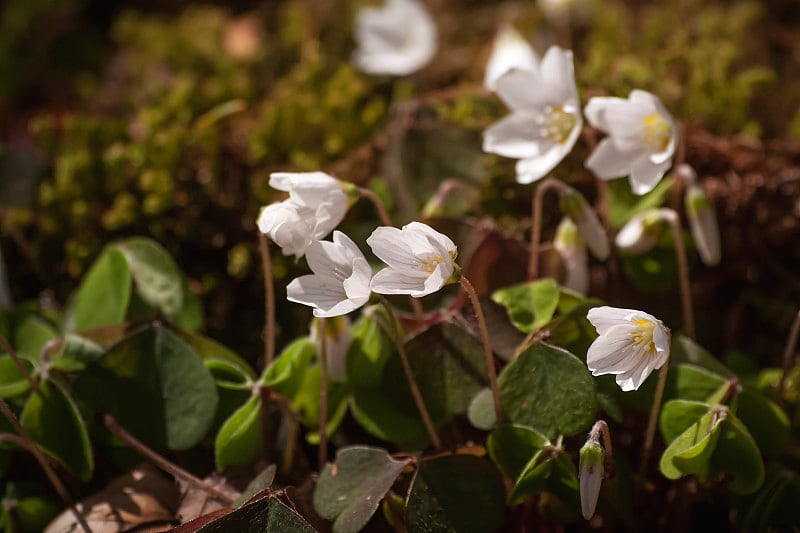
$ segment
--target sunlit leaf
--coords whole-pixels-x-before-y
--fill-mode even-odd
[[[215,455],[215,463],[217,471],[222,471],[230,465],[250,466],[258,459],[261,452],[262,437],[261,410],[261,395],[253,395],[248,401],[232,414],[222,426],[217,434],[214,447]]]
[[[551,279],[544,279],[508,287],[495,291],[492,295],[492,300],[497,303],[506,307],[511,322],[523,332],[528,333],[548,323],[552,318],[558,305],[560,293],[559,288],[555,281]]]
[[[161,245],[150,239],[141,237],[134,237],[116,243],[115,247],[123,254],[129,266],[131,275],[135,283],[135,289],[142,300],[150,306],[161,311],[164,315],[171,316],[176,315],[183,305],[184,295],[183,289],[184,285],[181,273],[171,256]]]
[[[117,249],[113,247],[107,247],[101,254],[84,277],[77,291],[73,296],[74,306],[72,313],[71,322],[68,326],[70,330],[82,330],[117,324],[124,321],[130,300],[130,294],[132,283],[132,275],[125,256]]]

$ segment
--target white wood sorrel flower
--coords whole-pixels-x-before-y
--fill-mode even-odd
[[[494,40],[491,55],[487,63],[484,81],[485,88],[491,91],[495,91],[497,87],[497,80],[510,70],[515,68],[520,70],[533,71],[537,68],[538,59],[534,50],[514,27],[505,23],[499,30]]]
[[[547,51],[541,63],[531,70],[513,69],[500,77],[496,83],[497,94],[512,111],[511,115],[499,121],[484,132],[483,151],[521,160],[516,164],[517,182],[525,184],[539,180],[552,170],[572,149],[580,133],[583,124],[580,112],[580,104],[575,83],[572,52],[554,46]]]
[[[279,190],[289,192],[289,198],[281,202],[277,202],[262,208],[257,223],[259,230],[280,246],[284,255],[293,255],[298,258],[305,254],[311,242],[326,237],[343,219],[351,202],[351,193],[356,190],[354,186],[338,180],[322,172],[308,173],[272,173],[270,179],[270,186]]]
[[[374,292],[381,294],[406,294],[418,298],[436,292],[446,284],[457,281],[460,276],[460,269],[456,263],[457,249],[454,243],[446,236],[420,222],[412,222],[400,229],[389,227],[377,227],[366,241],[374,254],[388,265],[373,277],[371,287]]]
[[[588,319],[600,335],[587,350],[587,366],[594,376],[612,374],[616,376],[616,382],[624,391],[637,390],[654,369],[658,369],[667,363],[670,350],[670,333],[661,321],[649,314],[641,311],[604,306],[590,309],[587,314]]]
[[[358,69],[370,74],[406,75],[415,72],[427,64],[435,54],[437,43],[437,31],[433,20],[423,4],[417,0],[388,0],[384,7],[365,7],[358,13],[355,23],[355,37],[358,47],[353,56],[353,61]]]
[[[318,317],[329,317],[343,315],[361,307],[368,301],[371,294],[370,288],[371,268],[361,252],[351,239],[341,232],[334,231],[333,242],[323,241],[312,241],[306,252],[306,259],[314,275],[302,276],[293,280],[287,287],[287,300],[314,307],[314,315]]]
[[[633,90],[627,99],[615,97],[595,97],[590,99],[584,110],[588,123],[610,135],[600,142],[587,160],[585,166],[599,178],[607,180],[628,175],[633,193],[641,196],[653,189],[671,165],[676,143],[676,129],[672,117],[657,97],[643,90]]]

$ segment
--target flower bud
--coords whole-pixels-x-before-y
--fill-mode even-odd
[[[492,51],[486,67],[484,86],[492,92],[496,89],[497,80],[504,74],[513,68],[525,70],[533,70],[537,68],[538,60],[535,52],[519,32],[510,25],[504,24],[499,30],[494,40]]]
[[[688,187],[684,198],[686,214],[690,225],[690,230],[698,252],[703,263],[709,266],[716,266],[721,261],[721,250],[718,224],[713,204],[701,186],[696,183],[691,183]]]
[[[589,287],[589,278],[588,259],[586,247],[575,224],[568,218],[563,218],[557,229],[553,244],[554,248],[562,258],[566,273],[563,286],[585,295]]]
[[[643,254],[651,250],[660,240],[666,228],[666,225],[659,209],[650,209],[636,215],[627,222],[616,236],[615,243],[618,249],[628,254],[633,255]]]
[[[596,439],[591,436],[590,437],[580,451],[579,468],[579,485],[582,515],[587,520],[591,519],[595,512],[601,486],[604,475],[604,463],[605,453],[603,448]]]
[[[351,327],[350,319],[345,315],[325,318],[325,332],[324,337],[328,370],[328,375],[331,381],[338,382],[343,382],[347,381],[346,361],[349,348],[352,342]],[[310,338],[316,345],[321,350],[319,319],[315,318],[311,321],[310,332]]]
[[[607,259],[610,249],[608,238],[606,232],[594,211],[580,192],[568,186],[564,186],[560,196],[560,208],[563,214],[568,217],[575,224],[589,249],[595,257],[601,261]]]

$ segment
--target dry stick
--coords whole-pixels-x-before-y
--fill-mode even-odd
[[[377,211],[380,219],[383,225],[391,227],[393,224],[391,219],[383,203],[378,196],[374,192],[367,188],[359,187],[358,190],[360,196],[365,199],[371,202]],[[423,320],[424,311],[419,300],[410,296],[409,298],[410,303],[415,316],[419,320]]]
[[[318,332],[318,336],[320,340],[319,349],[321,374],[320,389],[320,414],[319,425],[320,437],[318,453],[318,465],[320,473],[327,462],[327,433],[328,411],[328,364],[327,353],[326,330],[326,318],[320,317],[317,322]]]
[[[533,195],[532,204],[532,214],[533,218],[527,279],[530,281],[537,279],[538,275],[538,260],[541,231],[542,205],[544,194],[551,189],[559,190],[563,190],[563,185],[560,181],[553,178],[548,178],[541,182],[537,187]]]
[[[397,320],[388,302],[385,298],[381,297],[381,301],[389,316],[398,351],[409,386],[417,407],[421,415],[430,439],[436,449],[439,450],[442,448],[441,441],[434,427],[427,409],[425,406],[421,393],[417,385],[400,336]]]
[[[797,345],[798,337],[800,334],[800,312],[799,310],[792,324],[783,355],[782,366],[782,373],[777,392],[779,401],[783,402],[783,396],[785,388],[785,384],[790,370],[793,356]]]
[[[492,393],[496,418],[496,425],[499,426],[502,422],[502,416],[496,372],[493,354],[489,339],[488,330],[482,308],[477,295],[472,285],[466,277],[462,276],[459,281],[467,293],[471,301],[477,317],[481,334],[484,351],[487,367],[487,373]]]
[[[227,495],[211,485],[171,462],[159,454],[148,447],[120,426],[113,416],[109,414],[104,414],[103,420],[106,427],[113,433],[124,441],[139,454],[145,457],[157,466],[170,474],[174,477],[183,479],[194,485],[229,506],[232,506],[234,500]]]
[[[71,497],[65,487],[32,437],[22,425],[4,400],[0,398],[0,409],[19,435],[25,442],[25,448],[29,450],[34,456],[44,471],[48,479],[56,491],[72,512],[81,528],[87,533],[91,533],[91,530],[84,518],[77,509]]]
[[[39,386],[30,374],[25,366],[19,358],[15,351],[5,337],[0,336],[0,346],[7,352],[14,362],[23,376],[28,382],[31,387],[31,389],[35,391]]]
[[[275,301],[271,260],[269,249],[269,242],[266,235],[259,231],[259,244],[262,261],[265,295],[265,337],[264,341],[265,367],[269,365],[274,359],[275,347]]]

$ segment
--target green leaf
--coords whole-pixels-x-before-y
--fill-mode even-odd
[[[113,247],[107,247],[86,274],[73,298],[74,304],[70,322],[66,328],[73,331],[96,328],[117,324],[124,321],[129,303],[132,280],[131,272],[125,257],[120,251]]]
[[[660,469],[664,476],[670,479],[676,479],[689,474],[697,474],[704,482],[708,474],[710,466],[710,461],[721,432],[720,419],[720,412],[718,408],[712,407],[698,420],[672,441],[664,452],[660,460]],[[681,460],[682,455],[685,459]]]
[[[181,272],[168,252],[159,244],[149,238],[136,237],[115,243],[115,247],[122,253],[127,261],[139,297],[148,305],[159,310],[166,316],[175,316],[181,309],[184,302],[183,280]]]
[[[347,374],[349,381],[358,387],[378,387],[380,383],[381,373],[386,362],[394,350],[394,343],[381,326],[377,318],[374,314],[363,314],[359,320],[351,328],[352,341],[346,357],[347,365]]]
[[[168,329],[157,326],[132,335],[111,348],[99,359],[82,372],[75,384],[76,395],[100,412],[111,413],[124,428],[153,447],[180,450],[191,448],[201,440],[211,426],[218,403],[218,396],[213,377],[194,350]]]
[[[486,387],[477,393],[468,406],[467,415],[469,421],[474,427],[484,430],[492,430],[497,424],[497,419],[494,404],[494,399],[491,388]]]
[[[744,531],[791,531],[800,521],[800,508],[797,504],[800,499],[800,476],[796,473],[777,464],[773,464],[767,469],[764,483],[757,493],[750,498],[746,509],[746,513],[741,520],[740,525]]]
[[[495,291],[491,296],[493,301],[498,304],[506,307],[509,318],[514,325],[523,332],[528,333],[545,325],[552,319],[558,305],[560,293],[559,287],[555,281],[549,278],[512,286]]]
[[[94,460],[86,426],[74,402],[55,380],[48,379],[40,383],[36,391],[28,398],[20,417],[21,423],[45,452],[82,480],[86,481],[91,477],[94,466]]]
[[[263,533],[316,533],[315,529],[302,517],[275,498],[266,497],[249,503],[196,530],[196,533],[228,533],[232,532]]]
[[[402,444],[403,448],[412,449],[423,447],[428,439],[426,431],[418,413],[411,413],[394,402],[379,390],[360,388],[356,387],[350,400],[351,412],[358,423],[370,434],[384,440]]]
[[[670,443],[681,434],[687,430],[708,412],[712,405],[701,402],[678,399],[665,402],[662,407],[659,419],[659,427],[665,442]]]
[[[517,425],[503,425],[494,430],[487,438],[487,450],[492,460],[506,476],[512,479],[516,479],[531,460],[542,448],[549,444],[547,437],[528,427]]]
[[[524,467],[516,479],[512,490],[508,497],[509,504],[517,504],[537,494],[543,490],[548,479],[552,471],[553,465],[554,453],[551,448],[547,448],[538,451]]]
[[[251,379],[256,379],[256,374],[248,363],[238,355],[225,346],[212,339],[199,334],[173,328],[172,332],[179,336],[183,341],[190,345],[203,360],[223,360],[234,365]]]
[[[97,360],[105,351],[103,347],[96,343],[86,338],[76,334],[69,333],[64,336],[60,351],[50,360],[51,368],[67,371],[77,371],[82,370],[88,365]]]
[[[585,363],[566,350],[540,342],[524,351],[503,370],[498,379],[501,403],[509,422],[532,427],[552,438],[557,434],[571,435],[583,431],[593,423],[597,405],[595,385]]]
[[[650,208],[661,206],[665,201],[673,183],[673,178],[662,179],[651,191],[639,197],[632,192],[627,178],[608,181],[609,222],[615,228],[620,228],[635,215]]]
[[[721,389],[727,390],[727,379],[701,367],[689,364],[681,364],[671,368],[667,376],[666,395],[670,397],[712,403],[716,403],[715,399]]]
[[[182,305],[172,317],[176,325],[182,329],[187,331],[196,332],[202,329],[204,325],[205,317],[202,299],[190,290],[186,277],[181,275],[183,300]]]
[[[696,342],[682,334],[675,334],[672,338],[670,359],[672,364],[688,363],[705,369],[716,375],[731,379],[736,377],[734,373],[698,344]]]
[[[715,473],[730,472],[734,479],[726,484],[734,494],[748,494],[757,490],[763,483],[765,474],[763,461],[757,445],[747,429],[736,416],[730,415],[722,422],[724,427],[718,443],[716,452],[712,459]]]
[[[302,383],[304,374],[316,356],[317,350],[316,345],[307,337],[303,337],[296,340],[284,349],[282,353],[266,368],[261,380],[264,385],[273,389],[289,398],[293,398]]]
[[[214,448],[215,452],[215,463],[217,471],[222,471],[229,466],[233,465],[250,466],[259,458],[261,452],[262,436],[261,411],[262,405],[260,395],[254,395],[242,406],[231,415],[222,426],[217,435]]]
[[[448,455],[421,462],[412,483],[407,500],[406,525],[409,533],[430,532],[486,533],[497,529],[502,519],[505,505],[505,492],[501,475],[495,467],[485,459],[470,455]]]
[[[320,399],[321,369],[318,363],[305,370],[301,377],[302,381],[296,393],[292,399],[291,408],[299,417],[303,425],[307,428],[306,437],[307,441],[312,444],[319,444]],[[347,411],[348,389],[344,384],[329,381],[328,390],[328,420],[326,428],[327,435],[331,436],[339,426]]]
[[[211,373],[217,386],[217,387],[234,390],[250,390],[253,386],[253,382],[251,378],[247,373],[243,372],[239,365],[234,364],[226,360],[212,359],[206,359],[202,361]]]
[[[321,473],[313,497],[313,504],[316,511],[324,518],[334,521],[333,528],[334,533],[358,532],[366,525],[377,509],[381,500],[391,487],[409,461],[392,459],[385,450],[364,446],[355,446],[338,449],[335,465],[327,464]]]
[[[763,454],[772,454],[782,451],[789,441],[790,433],[790,421],[787,415],[780,406],[756,390],[746,387],[739,394],[736,415],[747,428]]]
[[[253,479],[236,499],[232,505],[232,507],[236,508],[240,507],[249,500],[257,495],[264,490],[272,486],[277,472],[277,465],[271,464],[265,468]]]
[[[569,307],[569,311],[562,311],[561,315],[555,318],[548,326],[551,335],[550,342],[576,354],[583,354],[587,352],[589,347],[598,336],[596,330],[586,317],[589,309],[604,304],[600,299],[586,299],[574,306]],[[564,293],[562,288],[562,295],[559,301],[559,308],[564,298]]]
[[[19,395],[28,391],[30,387],[28,381],[22,374],[13,359],[8,355],[2,355],[0,358],[0,398],[7,398]],[[31,374],[34,368],[34,364],[25,357],[20,356],[20,361]]]
[[[45,531],[46,526],[58,515],[62,508],[62,506],[52,501],[39,497],[34,496],[20,499],[13,507],[13,513],[17,522],[20,527],[18,531],[26,532]]]

